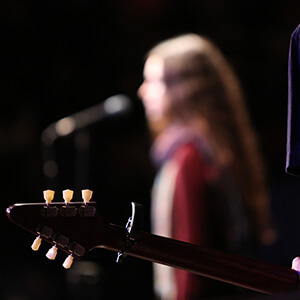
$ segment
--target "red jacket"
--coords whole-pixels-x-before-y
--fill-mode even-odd
[[[161,167],[154,188],[158,190],[154,195],[153,221],[155,233],[168,236],[176,239],[207,247],[227,250],[230,239],[235,240],[235,228],[239,228],[241,224],[236,224],[238,218],[233,219],[227,209],[230,205],[224,196],[225,192],[220,192],[223,188],[221,182],[221,175],[222,171],[214,161],[209,147],[204,139],[193,133],[190,129],[182,128],[171,128],[160,136],[154,147],[154,157]],[[173,279],[176,283],[172,286],[176,289],[176,300],[189,300],[198,299],[202,296],[224,293],[223,284],[181,270],[173,269]],[[233,195],[237,195],[235,188],[228,190]],[[169,204],[163,203],[168,200]]]

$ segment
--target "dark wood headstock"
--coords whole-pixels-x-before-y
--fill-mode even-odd
[[[126,234],[126,229],[121,227],[117,229],[113,226],[103,221],[98,215],[95,202],[90,202],[86,204],[82,202],[71,202],[67,205],[62,202],[53,202],[48,205],[44,203],[15,204],[7,208],[7,215],[10,220],[19,226],[52,245],[78,259],[82,259],[90,250],[96,247],[102,247],[117,251],[121,250]]]

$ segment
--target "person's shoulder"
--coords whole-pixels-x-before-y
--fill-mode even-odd
[[[177,148],[173,155],[172,160],[177,166],[180,172],[190,172],[194,174],[196,173],[200,176],[204,176],[207,182],[215,182],[219,178],[220,174],[220,168],[216,161],[212,159],[212,156],[207,152],[205,148],[201,147],[200,148],[198,144],[191,142],[183,144]]]
[[[198,161],[199,162],[203,161],[203,153],[200,152],[198,148],[194,143],[190,142],[188,143],[183,144],[174,151],[173,155],[173,159],[174,159],[187,162],[194,162]]]

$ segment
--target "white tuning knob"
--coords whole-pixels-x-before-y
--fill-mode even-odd
[[[65,260],[63,264],[63,266],[65,269],[69,269],[71,266],[73,262],[73,257],[71,253]]]
[[[93,191],[88,189],[84,189],[83,191],[82,189],[82,197],[84,201],[85,205],[86,204],[90,201],[92,197]]]
[[[47,258],[51,260],[54,260],[56,258],[57,252],[57,248],[55,245],[49,249],[46,255]]]
[[[33,249],[31,250],[37,251],[39,248],[41,244],[42,239],[41,239],[39,235],[38,237],[36,237],[31,247]]]
[[[74,192],[75,191],[67,189],[63,191],[63,198],[66,204],[66,205],[72,200]]]
[[[47,204],[50,204],[52,201],[54,197],[54,193],[56,193],[52,190],[47,190],[43,191],[44,198]]]

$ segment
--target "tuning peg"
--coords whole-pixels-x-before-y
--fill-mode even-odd
[[[69,269],[71,266],[73,262],[73,257],[71,253],[65,260],[63,264],[63,266],[65,269]]]
[[[54,193],[56,193],[52,190],[47,190],[43,191],[44,198],[47,204],[50,204],[52,201],[54,197]]]
[[[57,252],[57,248],[55,244],[54,246],[49,249],[46,255],[47,258],[51,260],[54,260],[56,258]]]
[[[66,205],[72,200],[74,192],[75,191],[67,189],[63,191],[63,198],[65,201]]]
[[[31,250],[37,251],[39,248],[41,244],[42,239],[41,239],[39,235],[38,237],[36,237],[31,247],[33,249]]]
[[[85,204],[86,204],[90,201],[92,197],[93,191],[88,189],[84,189],[83,191],[82,189],[82,197]]]

